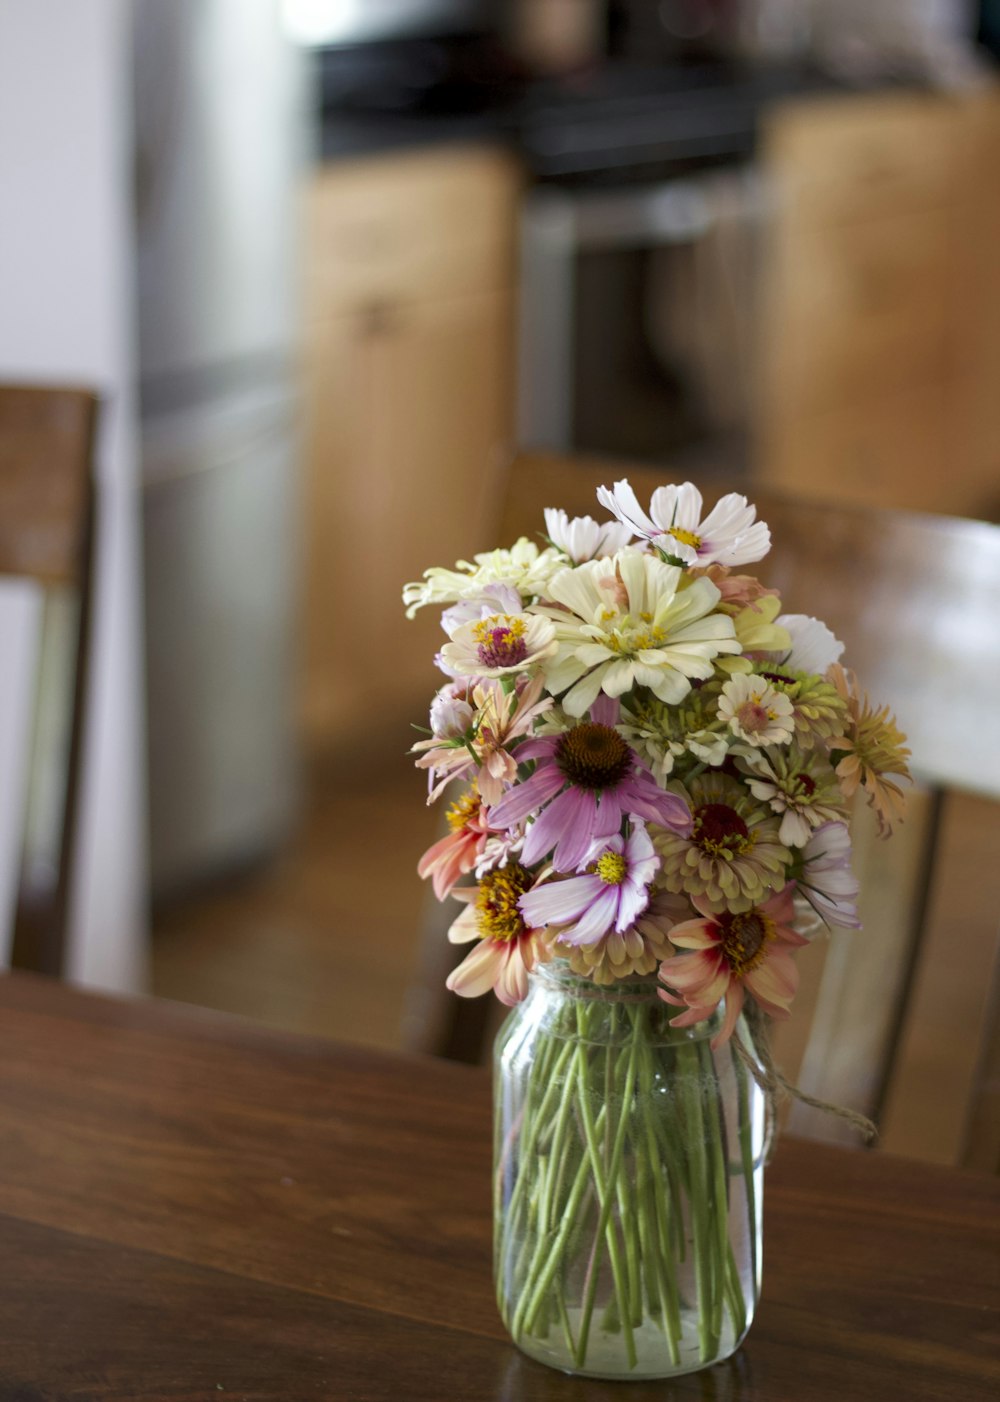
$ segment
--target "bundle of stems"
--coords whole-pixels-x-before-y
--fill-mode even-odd
[[[750,1324],[759,1276],[759,1215],[757,1206],[763,1131],[760,1096],[747,1067],[728,1045],[713,1055],[709,1045],[719,1017],[685,1031],[668,1027],[670,1012],[645,982],[620,985],[607,995],[581,982],[574,995],[552,998],[539,1016],[513,1020],[497,1045],[497,1173],[494,1197],[497,1289],[501,1315],[515,1342],[529,1354],[579,1372],[685,1372],[733,1352]]]

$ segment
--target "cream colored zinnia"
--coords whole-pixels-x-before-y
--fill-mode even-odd
[[[412,619],[420,608],[430,605],[454,604],[460,601],[477,598],[488,585],[503,583],[518,591],[523,601],[529,601],[541,594],[553,573],[565,568],[565,554],[551,547],[543,549],[522,536],[511,548],[476,554],[471,562],[460,560],[452,570],[436,566],[425,571],[423,580],[405,584],[403,591],[403,602],[407,605],[406,616]]]
[[[582,717],[600,693],[617,698],[637,685],[648,687],[660,700],[674,705],[689,693],[693,679],[707,680],[713,675],[716,656],[740,651],[731,618],[714,611],[719,599],[719,588],[703,577],[681,588],[682,570],[629,548],[608,559],[564,570],[552,578],[547,590],[547,600],[562,607],[546,610],[555,624],[559,649],[546,668],[547,690],[562,697],[562,708],[572,717]]]
[[[754,675],[738,674],[731,677],[723,686],[718,708],[720,717],[738,739],[754,748],[786,744],[791,740],[794,729],[793,706],[787,695],[771,686],[765,679]]]

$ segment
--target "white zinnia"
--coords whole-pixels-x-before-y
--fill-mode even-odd
[[[451,633],[451,641],[441,649],[441,659],[456,675],[495,678],[524,671],[554,654],[558,646],[555,627],[547,618],[535,615],[498,613],[462,624]]]
[[[589,516],[579,517],[570,519],[563,509],[546,508],[544,512],[547,534],[551,542],[578,564],[613,554],[627,545],[634,532],[627,526],[615,521],[599,523]]]
[[[765,523],[756,521],[756,510],[744,496],[734,493],[722,497],[706,518],[701,520],[704,499],[692,483],[664,486],[654,490],[648,516],[640,507],[634,492],[627,480],[621,480],[611,489],[602,486],[597,493],[599,502],[636,534],[688,565],[706,566],[713,563],[733,566],[759,561],[770,549],[770,533]]]
[[[459,560],[454,571],[436,566],[425,571],[423,581],[407,583],[403,590],[403,602],[407,605],[406,616],[412,619],[419,608],[432,604],[452,604],[479,596],[489,584],[504,583],[517,590],[522,600],[529,601],[542,593],[553,573],[565,568],[565,558],[561,551],[551,548],[541,549],[525,537],[521,537],[511,549],[500,549],[474,555],[474,563]]]
[[[844,645],[823,622],[811,616],[784,614],[777,619],[777,623],[786,629],[791,639],[791,649],[782,660],[783,665],[794,671],[823,677],[831,664],[839,660],[844,650]]]
[[[662,702],[677,703],[691,690],[691,678],[708,679],[713,675],[716,655],[740,651],[731,618],[712,612],[721,597],[718,588],[705,577],[697,580],[679,592],[680,569],[629,548],[606,560],[590,562],[558,573],[548,586],[547,599],[563,607],[550,610],[560,647],[545,671],[547,690],[562,697],[562,707],[569,716],[581,717],[601,692],[617,698],[636,685],[647,686]]]
[[[789,743],[794,731],[794,719],[792,702],[787,695],[771,686],[766,680],[756,675],[740,673],[733,676],[724,684],[718,707],[719,715],[739,739],[755,747]]]

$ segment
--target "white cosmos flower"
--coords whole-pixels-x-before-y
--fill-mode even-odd
[[[702,521],[703,499],[697,488],[691,483],[664,486],[654,490],[648,516],[641,508],[627,480],[621,480],[611,489],[602,486],[597,493],[598,501],[636,534],[688,565],[706,566],[713,563],[735,566],[760,560],[770,549],[770,533],[765,523],[756,521],[756,510],[744,496],[734,493],[723,496],[706,518]]]
[[[423,581],[407,583],[403,590],[403,602],[407,605],[406,616],[411,619],[421,607],[432,604],[453,604],[482,595],[486,586],[499,583],[506,584],[517,590],[522,600],[528,601],[543,593],[548,581],[554,573],[565,567],[565,558],[561,551],[551,548],[541,549],[525,537],[521,537],[511,549],[501,549],[474,555],[474,563],[459,560],[454,570],[434,567],[425,571]]]
[[[744,750],[739,767],[747,774],[747,786],[754,797],[768,803],[773,812],[781,815],[779,841],[789,847],[804,847],[813,832],[824,824],[839,822],[845,815],[844,802],[835,773],[825,757],[813,751],[803,753],[792,747],[768,752]]]
[[[724,684],[718,707],[719,715],[738,738],[754,747],[789,743],[794,731],[793,705],[788,696],[770,685],[764,678],[751,674],[740,673],[733,676]]]
[[[830,665],[839,660],[844,650],[844,645],[823,622],[811,616],[786,614],[779,617],[776,623],[786,629],[791,639],[791,649],[782,659],[782,664],[792,670],[813,675],[824,676]]]
[[[546,508],[544,514],[548,538],[577,564],[613,554],[627,545],[633,534],[631,528],[618,522],[599,523],[589,516],[579,517],[570,519],[563,509]]]
[[[636,685],[647,686],[662,702],[677,703],[691,690],[691,678],[708,679],[713,675],[715,656],[740,651],[731,618],[713,611],[721,596],[715,584],[703,577],[678,592],[681,569],[630,548],[610,558],[562,570],[549,584],[547,598],[563,608],[547,610],[555,623],[558,651],[546,668],[546,687],[554,696],[564,692],[562,707],[569,716],[582,717],[600,693],[619,697]]]
[[[534,615],[497,613],[459,625],[451,634],[451,641],[441,649],[442,660],[459,675],[493,678],[524,671],[554,654],[557,648],[555,625],[545,617]]]

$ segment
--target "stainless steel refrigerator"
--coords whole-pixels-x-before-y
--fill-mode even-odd
[[[174,889],[272,851],[287,833],[295,811],[297,789],[294,717],[298,479],[296,258],[298,186],[309,144],[302,59],[282,30],[280,0],[135,0],[134,15],[139,370],[142,438],[151,868],[154,893]]]

